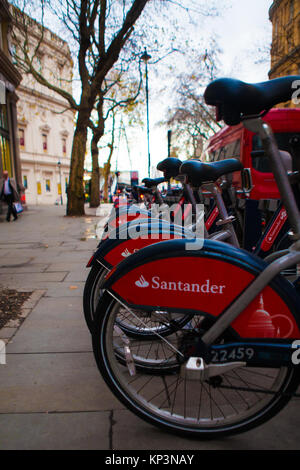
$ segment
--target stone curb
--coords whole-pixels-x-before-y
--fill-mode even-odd
[[[0,339],[6,343],[9,343],[16,333],[23,322],[47,291],[45,290],[34,290],[31,295],[24,303],[21,308],[21,312],[18,318],[10,321],[6,323],[4,327],[0,329]]]

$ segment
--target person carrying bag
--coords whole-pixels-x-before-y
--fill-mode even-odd
[[[5,170],[3,173],[3,179],[0,185],[0,199],[5,201],[8,207],[6,219],[9,223],[12,215],[16,221],[18,219],[18,209],[17,209],[19,201],[19,196],[16,185],[15,181],[13,179],[9,178],[8,171]],[[21,212],[20,208],[19,212]]]

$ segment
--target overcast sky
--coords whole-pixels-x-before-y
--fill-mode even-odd
[[[258,57],[255,52],[257,46],[266,42],[271,41],[271,35],[272,27],[268,13],[273,0],[251,0],[250,2],[245,0],[231,0],[232,7],[224,12],[222,18],[215,20],[219,25],[217,32],[220,38],[220,43],[223,50],[223,62],[225,74],[232,72],[240,79],[250,81],[268,80],[269,63],[259,66],[255,65],[255,62]]]

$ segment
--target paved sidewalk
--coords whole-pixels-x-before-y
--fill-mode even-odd
[[[6,365],[0,365],[0,449],[90,449],[113,450],[194,450],[207,449],[214,450],[245,449],[300,449],[299,437],[300,415],[299,399],[294,399],[283,412],[267,424],[250,432],[230,438],[205,442],[175,437],[146,424],[122,406],[114,397],[100,376],[93,357],[91,339],[83,318],[82,303],[83,286],[88,273],[85,266],[97,244],[95,229],[99,218],[95,216],[95,210],[87,210],[88,214],[81,218],[64,218],[65,208],[60,206],[30,207],[16,222],[6,223],[4,216],[0,216],[0,285],[36,292],[36,301],[20,328],[14,331],[7,346]],[[103,225],[106,217],[101,217]],[[2,338],[8,333],[3,331]]]

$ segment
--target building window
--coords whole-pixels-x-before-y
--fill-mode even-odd
[[[0,104],[6,104],[6,88],[5,84],[1,79],[0,81]]]
[[[62,152],[64,156],[66,155],[67,151],[67,140],[68,139],[64,138],[62,140]]]
[[[27,175],[23,175],[23,185],[25,189],[28,189],[28,180]]]
[[[40,195],[42,194],[42,187],[40,182],[37,182],[37,194]]]
[[[36,57],[37,70],[40,74],[42,71],[42,61],[41,57],[37,56]]]
[[[7,106],[3,104],[0,104],[0,153],[2,160],[2,166],[3,170],[7,170],[9,172],[9,176],[12,177],[12,163],[10,147],[10,139],[8,123]]]
[[[50,179],[46,179],[45,183],[46,183],[45,187],[46,185],[46,192],[50,192],[51,190]]]
[[[60,88],[63,88],[63,68],[64,68],[63,64],[58,64],[57,71],[58,69],[58,80]]]
[[[24,148],[25,146],[25,133],[24,129],[19,129],[19,144],[21,148]]]
[[[47,134],[42,134],[42,139],[43,149],[46,153],[47,149]]]
[[[17,48],[15,44],[10,44],[9,51],[10,49],[11,58],[14,65],[15,63],[15,66],[18,62],[16,57],[17,55]]]

